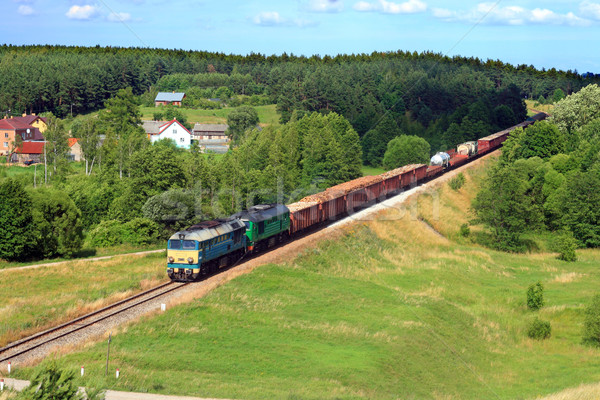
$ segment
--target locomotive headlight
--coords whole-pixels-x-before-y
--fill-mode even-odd
[[[171,256],[168,257],[168,262],[171,263],[173,263],[174,262],[174,258]]]
[[[192,257],[188,257],[187,261],[188,261],[189,264],[192,264],[193,262],[193,258]]]

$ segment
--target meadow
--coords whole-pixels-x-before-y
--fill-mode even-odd
[[[51,327],[129,296],[142,290],[147,289],[167,280],[165,274],[165,252],[133,256],[119,256],[111,259],[95,261],[85,260],[75,260],[60,264],[30,269],[8,269],[0,270],[2,293],[0,297],[0,347],[29,334]]]
[[[112,339],[109,377],[104,376],[106,343],[89,344],[77,352],[59,357],[59,365],[75,371],[85,364],[86,376],[77,380],[80,385],[134,391],[222,398],[352,399],[359,398],[384,399],[532,399],[568,388],[600,381],[600,351],[580,344],[584,309],[600,285],[600,250],[579,250],[577,263],[559,262],[554,253],[515,254],[501,253],[481,247],[469,236],[460,236],[459,227],[471,218],[468,207],[486,167],[465,171],[466,184],[455,192],[445,182],[409,200],[407,208],[385,210],[377,220],[352,224],[343,228],[342,238],[326,240],[307,248],[285,263],[265,265],[218,288],[203,298],[170,308],[163,314],[144,318],[140,323],[124,327]],[[536,313],[526,308],[526,288],[539,280],[545,287],[546,306]],[[538,315],[552,324],[552,337],[541,342],[526,337],[528,324]],[[31,369],[16,372],[21,377],[31,376]],[[114,380],[114,368],[121,370],[121,378]]]
[[[234,108],[227,107],[222,109],[210,110],[183,108],[178,108],[186,118],[188,122],[193,123],[216,124],[226,124],[228,115]],[[252,106],[257,111],[259,118],[260,125],[279,125],[279,119],[280,117],[276,110],[276,104],[260,106]],[[161,107],[145,107],[143,106],[139,108],[142,115],[142,120],[152,120],[154,113],[161,112]]]

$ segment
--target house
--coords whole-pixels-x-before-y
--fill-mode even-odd
[[[171,92],[173,93],[165,92],[159,92],[155,99],[155,106],[157,107],[161,105],[165,106],[170,104],[176,106],[181,106],[182,102],[185,97],[185,93],[179,92]]]
[[[229,139],[226,133],[228,126],[227,124],[202,124],[196,123],[193,129],[193,133],[194,139],[199,141],[206,140],[217,140],[221,142],[228,142]]]
[[[200,124],[196,123],[193,129],[193,138],[198,141],[198,144],[203,152],[208,151],[219,153],[226,153],[229,149],[229,143],[230,139],[226,133],[228,126],[227,124]]]
[[[12,150],[14,145],[15,135],[16,130],[12,125],[8,123],[6,119],[2,119],[4,120],[0,120],[0,156],[5,156],[9,154]]]
[[[36,162],[43,162],[43,157],[45,142],[41,141],[27,141],[29,142],[24,142],[12,153],[11,158],[11,162],[20,162],[22,163],[26,161],[32,160]]]
[[[142,127],[150,140],[152,135],[157,135],[160,131],[161,126],[162,126],[169,121],[142,121]]]
[[[18,134],[21,138],[21,141],[40,141],[44,139],[39,129],[26,124],[24,122],[12,119],[2,119],[0,122],[0,155],[7,155],[14,149],[15,143],[15,139]]]
[[[9,120],[19,121],[39,130],[39,132],[43,134],[47,128],[47,118],[38,116],[34,114],[26,115],[28,114],[23,114],[22,117],[14,117]],[[42,140],[44,139],[39,139]]]
[[[159,132],[155,134],[150,135],[150,139],[153,144],[157,141],[165,139],[171,139],[176,143],[177,147],[189,149],[191,145],[192,135],[189,130],[184,127],[180,122],[175,119],[171,121],[164,124],[159,128]]]
[[[83,159],[83,155],[80,143],[79,144],[79,139],[75,138],[69,138],[68,141],[69,146],[69,150],[68,159],[71,161],[82,161]]]

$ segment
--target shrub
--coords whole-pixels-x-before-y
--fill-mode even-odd
[[[448,184],[451,189],[456,191],[460,189],[465,183],[466,181],[465,177],[462,172],[455,177],[450,180],[449,180]]]
[[[97,225],[89,234],[87,240],[88,244],[95,247],[107,247],[122,244],[122,231],[123,225],[120,221],[114,220],[106,220]]]
[[[88,244],[97,247],[107,247],[126,243],[136,245],[141,245],[154,243],[159,239],[160,229],[157,223],[145,218],[135,218],[125,223],[115,220],[109,220],[101,222],[96,228],[91,231],[88,237]]]
[[[577,260],[577,256],[575,251],[578,246],[578,241],[574,237],[571,231],[567,230],[557,234],[552,243],[553,250],[560,254],[556,257],[560,260],[569,262],[573,262]]]
[[[123,242],[138,245],[155,243],[159,237],[159,226],[155,222],[145,218],[136,218],[124,224],[123,228]]]
[[[537,340],[543,340],[551,336],[551,327],[550,322],[541,320],[537,316],[532,322],[529,327],[527,333],[528,337]]]
[[[538,282],[529,286],[527,292],[527,307],[532,310],[539,310],[544,304],[543,292],[544,290],[542,283],[538,281]]]
[[[600,294],[594,296],[590,305],[586,308],[585,312],[585,316],[583,332],[583,343],[592,346],[596,347],[600,347]]]
[[[462,237],[468,237],[470,234],[470,228],[468,224],[466,223],[461,225],[459,233]]]

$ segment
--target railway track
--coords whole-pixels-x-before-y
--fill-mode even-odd
[[[60,325],[12,343],[0,349],[0,363],[11,361],[19,360],[30,356],[37,351],[41,351],[45,348],[49,349],[60,344],[68,344],[70,336],[75,335],[100,324],[101,323],[126,312],[145,305],[158,298],[188,285],[190,283],[168,282],[107,306],[101,309],[92,312]]]

